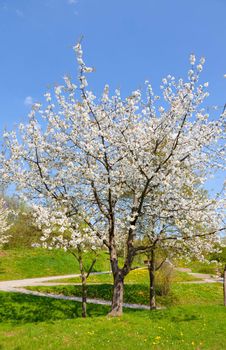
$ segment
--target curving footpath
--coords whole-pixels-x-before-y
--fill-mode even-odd
[[[36,296],[47,297],[56,299],[71,300],[81,302],[82,298],[74,296],[74,297],[70,296],[58,295],[29,290],[25,287],[38,286],[61,285],[75,285],[75,283],[56,283],[48,281],[53,281],[58,279],[67,278],[79,277],[81,274],[73,274],[69,275],[44,277],[32,278],[27,279],[15,280],[4,281],[0,282],[0,291],[9,292],[13,292],[32,295]],[[109,301],[98,299],[93,299],[87,298],[87,303],[103,305],[111,305],[111,301]],[[140,309],[140,310],[144,309],[149,310],[149,307],[146,305],[136,304],[132,304],[124,303],[123,306],[127,308],[136,309]],[[95,272],[91,274],[93,275],[108,274],[110,271],[106,271],[102,272]]]
[[[212,283],[223,283],[223,278],[213,275],[209,274],[199,273],[191,272],[193,271],[189,268],[176,268],[177,271],[185,272],[190,275],[194,277],[199,279],[200,280],[188,281],[181,282],[179,283],[188,284],[195,284]]]
[[[13,292],[43,297],[47,297],[56,299],[71,300],[79,302],[83,301],[81,297],[59,295],[34,291],[26,289],[26,287],[39,286],[46,286],[69,285],[79,285],[82,283],[74,283],[54,282],[54,280],[64,279],[78,277],[81,275],[79,274],[72,274],[68,275],[53,276],[45,277],[41,277],[25,279],[4,281],[0,281],[0,291],[9,292]],[[185,272],[195,277],[199,278],[201,279],[197,281],[193,281],[179,282],[182,283],[210,283],[223,282],[223,279],[217,278],[218,277],[205,274],[192,273],[191,269],[185,268],[177,268],[177,270]],[[108,301],[100,299],[95,299],[87,298],[87,303],[97,304],[102,305],[111,305],[111,301]],[[137,309],[141,309],[149,310],[149,306],[145,305],[137,304],[132,304],[124,303],[123,306],[128,308]],[[94,275],[108,274],[111,271],[105,271],[103,272],[95,272],[90,274]],[[91,282],[87,285],[92,284]]]

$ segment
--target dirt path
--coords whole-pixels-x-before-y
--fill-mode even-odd
[[[70,300],[81,302],[81,298],[74,296],[75,297],[70,296],[58,295],[29,290],[25,287],[40,286],[46,286],[69,285],[80,285],[80,283],[53,282],[55,280],[79,277],[81,274],[70,274],[70,275],[42,277],[33,278],[17,280],[1,281],[0,284],[0,291],[10,292],[14,292],[33,295],[37,296],[48,297],[57,299]],[[201,279],[196,281],[192,281],[180,282],[181,283],[194,283],[198,284],[203,283],[210,283],[223,282],[223,279],[209,274],[192,273],[190,268],[175,268],[179,271],[185,272],[192,276]],[[87,301],[89,303],[103,305],[111,305],[111,302],[109,301],[97,299],[92,299],[88,298]],[[132,304],[124,303],[124,307],[135,309],[150,309],[147,305],[136,304]],[[105,271],[103,272],[93,272],[92,275],[108,274],[111,271]],[[92,284],[97,284],[95,283],[89,283]]]
[[[209,274],[197,273],[193,273],[191,269],[189,268],[176,268],[176,270],[183,272],[185,272],[194,277],[200,279],[200,280],[189,281],[179,282],[182,283],[193,283],[197,284],[206,283],[219,283],[223,282],[223,278]]]
[[[37,292],[39,291],[34,291],[23,288],[17,288],[15,287],[10,290],[9,288],[7,292],[14,292],[33,295],[38,296],[64,300],[70,300],[79,302],[83,301],[81,297],[71,296],[59,295],[47,293]],[[111,305],[111,301],[104,300],[100,299],[97,299],[87,298],[87,303],[110,306]],[[140,304],[135,304],[123,303],[123,306],[127,308],[137,309],[141,309],[149,310],[149,306]]]
[[[0,284],[0,290],[5,291],[10,291],[14,288],[22,288],[28,286],[37,286],[46,285],[44,286],[53,285],[57,285],[68,284],[66,283],[56,283],[50,281],[52,281],[61,279],[66,278],[64,279],[78,277],[81,275],[79,274],[72,274],[68,275],[53,276],[45,277],[41,277],[24,279],[16,280],[1,281]],[[102,272],[93,272],[92,275],[108,274],[109,272],[110,271],[106,271]]]
[[[14,292],[33,295],[38,296],[54,298],[54,299],[73,300],[79,302],[83,300],[79,297],[75,297],[45,293],[43,293],[26,289],[25,287],[36,286],[60,285],[71,285],[71,284],[75,285],[75,283],[60,283],[48,282],[56,280],[60,279],[65,278],[79,277],[79,274],[75,274],[71,275],[43,277],[7,281],[0,282],[0,291],[10,292]],[[97,304],[102,305],[111,305],[111,301],[102,300],[98,299],[92,299],[88,298],[87,303]],[[137,309],[144,309],[148,310],[150,308],[146,305],[136,304],[132,304],[124,303],[123,306],[128,308]],[[95,275],[106,274],[110,272],[108,271],[103,272],[95,272],[91,274]]]

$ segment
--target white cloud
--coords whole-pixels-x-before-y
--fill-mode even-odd
[[[27,106],[31,106],[33,103],[33,98],[31,96],[27,96],[24,100],[24,105]]]

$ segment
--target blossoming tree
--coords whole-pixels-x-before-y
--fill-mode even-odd
[[[139,247],[140,251],[144,251],[148,258],[148,266],[150,285],[150,309],[156,309],[156,304],[155,297],[156,293],[155,288],[155,272],[160,269],[166,261],[170,262],[179,258],[183,258],[189,261],[194,258],[203,262],[210,253],[219,252],[219,246],[220,238],[217,234],[216,228],[223,224],[223,209],[219,204],[217,212],[213,200],[209,200],[205,197],[206,201],[200,201],[201,194],[199,194],[199,205],[196,206],[195,216],[190,217],[190,220],[184,220],[185,215],[184,210],[188,211],[188,205],[184,208],[177,208],[173,206],[173,210],[177,212],[173,217],[165,212],[163,206],[161,212],[161,217],[152,217],[150,214],[146,223],[146,227],[142,228],[141,235],[143,239],[144,245]],[[195,202],[195,198],[193,198],[193,203]],[[160,254],[160,258],[156,258]]]
[[[0,198],[0,246],[1,246],[8,242],[9,235],[7,231],[8,231],[11,226],[9,223],[9,219],[10,211],[7,207],[6,204],[2,198]]]
[[[155,274],[163,265],[168,259],[168,262],[176,258],[183,258],[188,261],[194,258],[202,261],[207,261],[206,256],[211,253],[219,252],[220,237],[218,233],[225,230],[224,218],[225,214],[225,202],[223,190],[217,194],[215,198],[209,198],[207,191],[200,188],[199,179],[195,173],[193,173],[191,168],[187,168],[186,173],[186,177],[187,181],[186,186],[175,188],[173,182],[169,181],[167,191],[161,192],[162,188],[161,184],[152,191],[152,195],[145,203],[143,207],[142,218],[137,224],[137,234],[138,240],[135,244],[136,250],[136,255],[144,253],[148,258],[147,262],[149,274],[150,286],[150,309],[156,309],[155,294]],[[190,186],[191,182],[194,186]]]
[[[87,315],[86,309],[87,293],[86,281],[92,271],[97,258],[97,248],[101,249],[102,242],[87,225],[84,223],[82,215],[69,213],[69,207],[55,201],[47,206],[33,205],[33,209],[34,223],[42,230],[41,243],[34,243],[33,246],[40,246],[49,249],[63,249],[70,252],[78,262],[81,275],[82,289],[82,317],[86,317]],[[90,257],[92,257],[90,266],[86,269],[85,259],[84,254],[87,250],[91,252]]]
[[[36,103],[31,111],[28,124],[19,125],[19,136],[14,132],[5,134],[5,140],[8,147],[5,160],[5,175],[18,184],[18,188],[29,201],[55,207],[54,202],[65,208],[65,217],[70,218],[80,214],[89,229],[89,234],[101,240],[109,252],[114,282],[112,305],[110,314],[114,316],[122,314],[124,277],[130,272],[134,257],[139,252],[148,249],[136,245],[139,234],[139,229],[145,217],[144,212],[147,207],[151,208],[152,217],[160,212],[164,202],[164,212],[170,213],[171,220],[176,225],[178,232],[186,232],[186,225],[193,219],[198,224],[205,220],[201,207],[205,213],[205,203],[187,199],[185,194],[180,194],[181,188],[194,190],[204,182],[212,170],[222,166],[223,150],[221,138],[224,114],[212,121],[200,106],[208,94],[206,90],[208,84],[199,84],[199,77],[204,61],[203,57],[196,66],[194,54],[190,56],[191,66],[186,80],[181,79],[177,81],[172,75],[164,79],[161,86],[163,101],[153,93],[150,83],[146,82],[146,90],[143,96],[139,89],[123,100],[118,89],[112,97],[106,85],[100,101],[87,87],[86,74],[94,71],[84,63],[80,42],[75,47],[79,68],[78,87],[73,83],[69,77],[65,77],[65,84],[55,88],[54,94],[49,93],[45,94],[47,102],[46,106]],[[118,248],[121,244],[125,247],[126,255],[122,267],[118,262]],[[209,230],[216,232],[220,228],[219,223],[214,221]],[[178,220],[176,208],[183,208],[183,219]],[[217,203],[212,203],[213,210],[217,210]]]

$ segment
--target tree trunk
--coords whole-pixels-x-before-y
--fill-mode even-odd
[[[111,240],[109,250],[110,256],[111,268],[113,276],[114,281],[113,290],[111,309],[109,316],[121,316],[123,312],[123,301],[124,283],[124,279],[126,275],[130,272],[133,260],[135,253],[132,243],[132,239],[130,235],[127,242],[127,252],[123,267],[119,268],[118,262],[117,251],[114,239],[113,233],[110,234]],[[131,234],[133,234],[133,230],[131,230]]]
[[[156,309],[156,298],[155,281],[155,255],[154,250],[152,250],[148,260],[148,265],[150,284],[150,299],[149,303],[150,307],[150,310]]]
[[[83,264],[82,253],[82,252],[79,248],[78,251],[79,256],[78,256],[80,272],[81,272],[82,290],[82,317],[84,317],[84,319],[87,315],[87,291],[86,280],[86,276]]]
[[[113,293],[111,309],[109,316],[120,316],[122,315],[123,305],[123,301],[124,281],[124,277],[120,269],[118,269],[118,270],[114,275],[113,273],[114,279]]]
[[[226,264],[224,268],[223,283],[224,297],[224,306],[226,306]]]
[[[82,275],[82,317],[84,317],[84,319],[87,315],[87,294],[86,277],[84,272]]]

